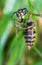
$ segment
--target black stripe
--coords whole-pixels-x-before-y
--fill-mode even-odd
[[[35,29],[33,32],[36,33]]]
[[[30,26],[34,23],[31,21],[26,23],[28,24],[26,25]]]
[[[33,43],[30,41],[26,40],[26,43]]]
[[[25,39],[32,39],[32,37],[25,36]]]

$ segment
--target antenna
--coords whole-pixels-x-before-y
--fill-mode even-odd
[[[13,12],[11,16],[11,17],[15,16],[13,15],[16,14],[16,12]]]

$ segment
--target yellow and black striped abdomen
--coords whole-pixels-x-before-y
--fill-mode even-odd
[[[26,28],[24,32],[25,41],[27,44],[27,46],[31,46],[30,47],[34,45],[32,44],[34,44],[36,39],[36,35],[35,24],[35,23],[31,21],[27,23],[26,26],[27,30]]]

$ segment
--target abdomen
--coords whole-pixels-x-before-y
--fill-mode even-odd
[[[34,44],[36,39],[36,35],[35,24],[35,23],[31,21],[27,23],[26,26],[27,29],[25,29],[24,34],[25,41],[27,46],[30,47],[32,47]]]

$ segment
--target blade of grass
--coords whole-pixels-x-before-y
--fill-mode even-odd
[[[33,64],[31,65],[42,65],[42,60],[38,60],[40,61],[36,62]]]
[[[5,30],[1,38],[1,42],[2,48],[4,47],[7,39],[9,35],[10,31],[13,26],[13,23],[11,22],[10,21],[7,25]]]
[[[34,9],[34,7],[32,5],[30,0],[27,0],[28,5],[29,7],[29,11],[33,13]]]
[[[20,41],[16,38],[16,39],[12,41],[15,41],[11,44],[15,43],[13,44],[16,44],[15,48],[13,48],[11,56],[8,61],[7,64],[8,65],[12,65],[16,64],[15,60],[16,60],[18,52],[19,44],[18,42]],[[20,36],[21,36],[21,35],[20,34]],[[14,47],[14,46],[13,45],[13,47]],[[14,56],[14,57],[13,58],[13,56]]]
[[[17,56],[15,62],[17,61],[18,63],[22,58],[23,60],[24,53],[25,45],[23,37],[23,35],[20,39],[19,44]],[[22,44],[21,42],[22,40]]]
[[[2,65],[3,61],[3,52],[5,44],[9,35],[9,32],[13,25],[12,23],[8,23],[8,26],[6,26],[6,29],[3,34],[1,38],[1,40],[0,45],[1,43],[0,48],[0,61],[1,65]]]
[[[37,47],[34,46],[33,48],[38,54],[42,59],[42,54]]]
[[[0,44],[0,65],[3,65],[3,50]]]
[[[22,47],[19,48],[18,59],[22,58],[23,53],[24,55],[25,46],[24,37],[22,35],[22,39],[20,41],[20,46]],[[21,41],[22,41],[22,42],[21,43]]]

